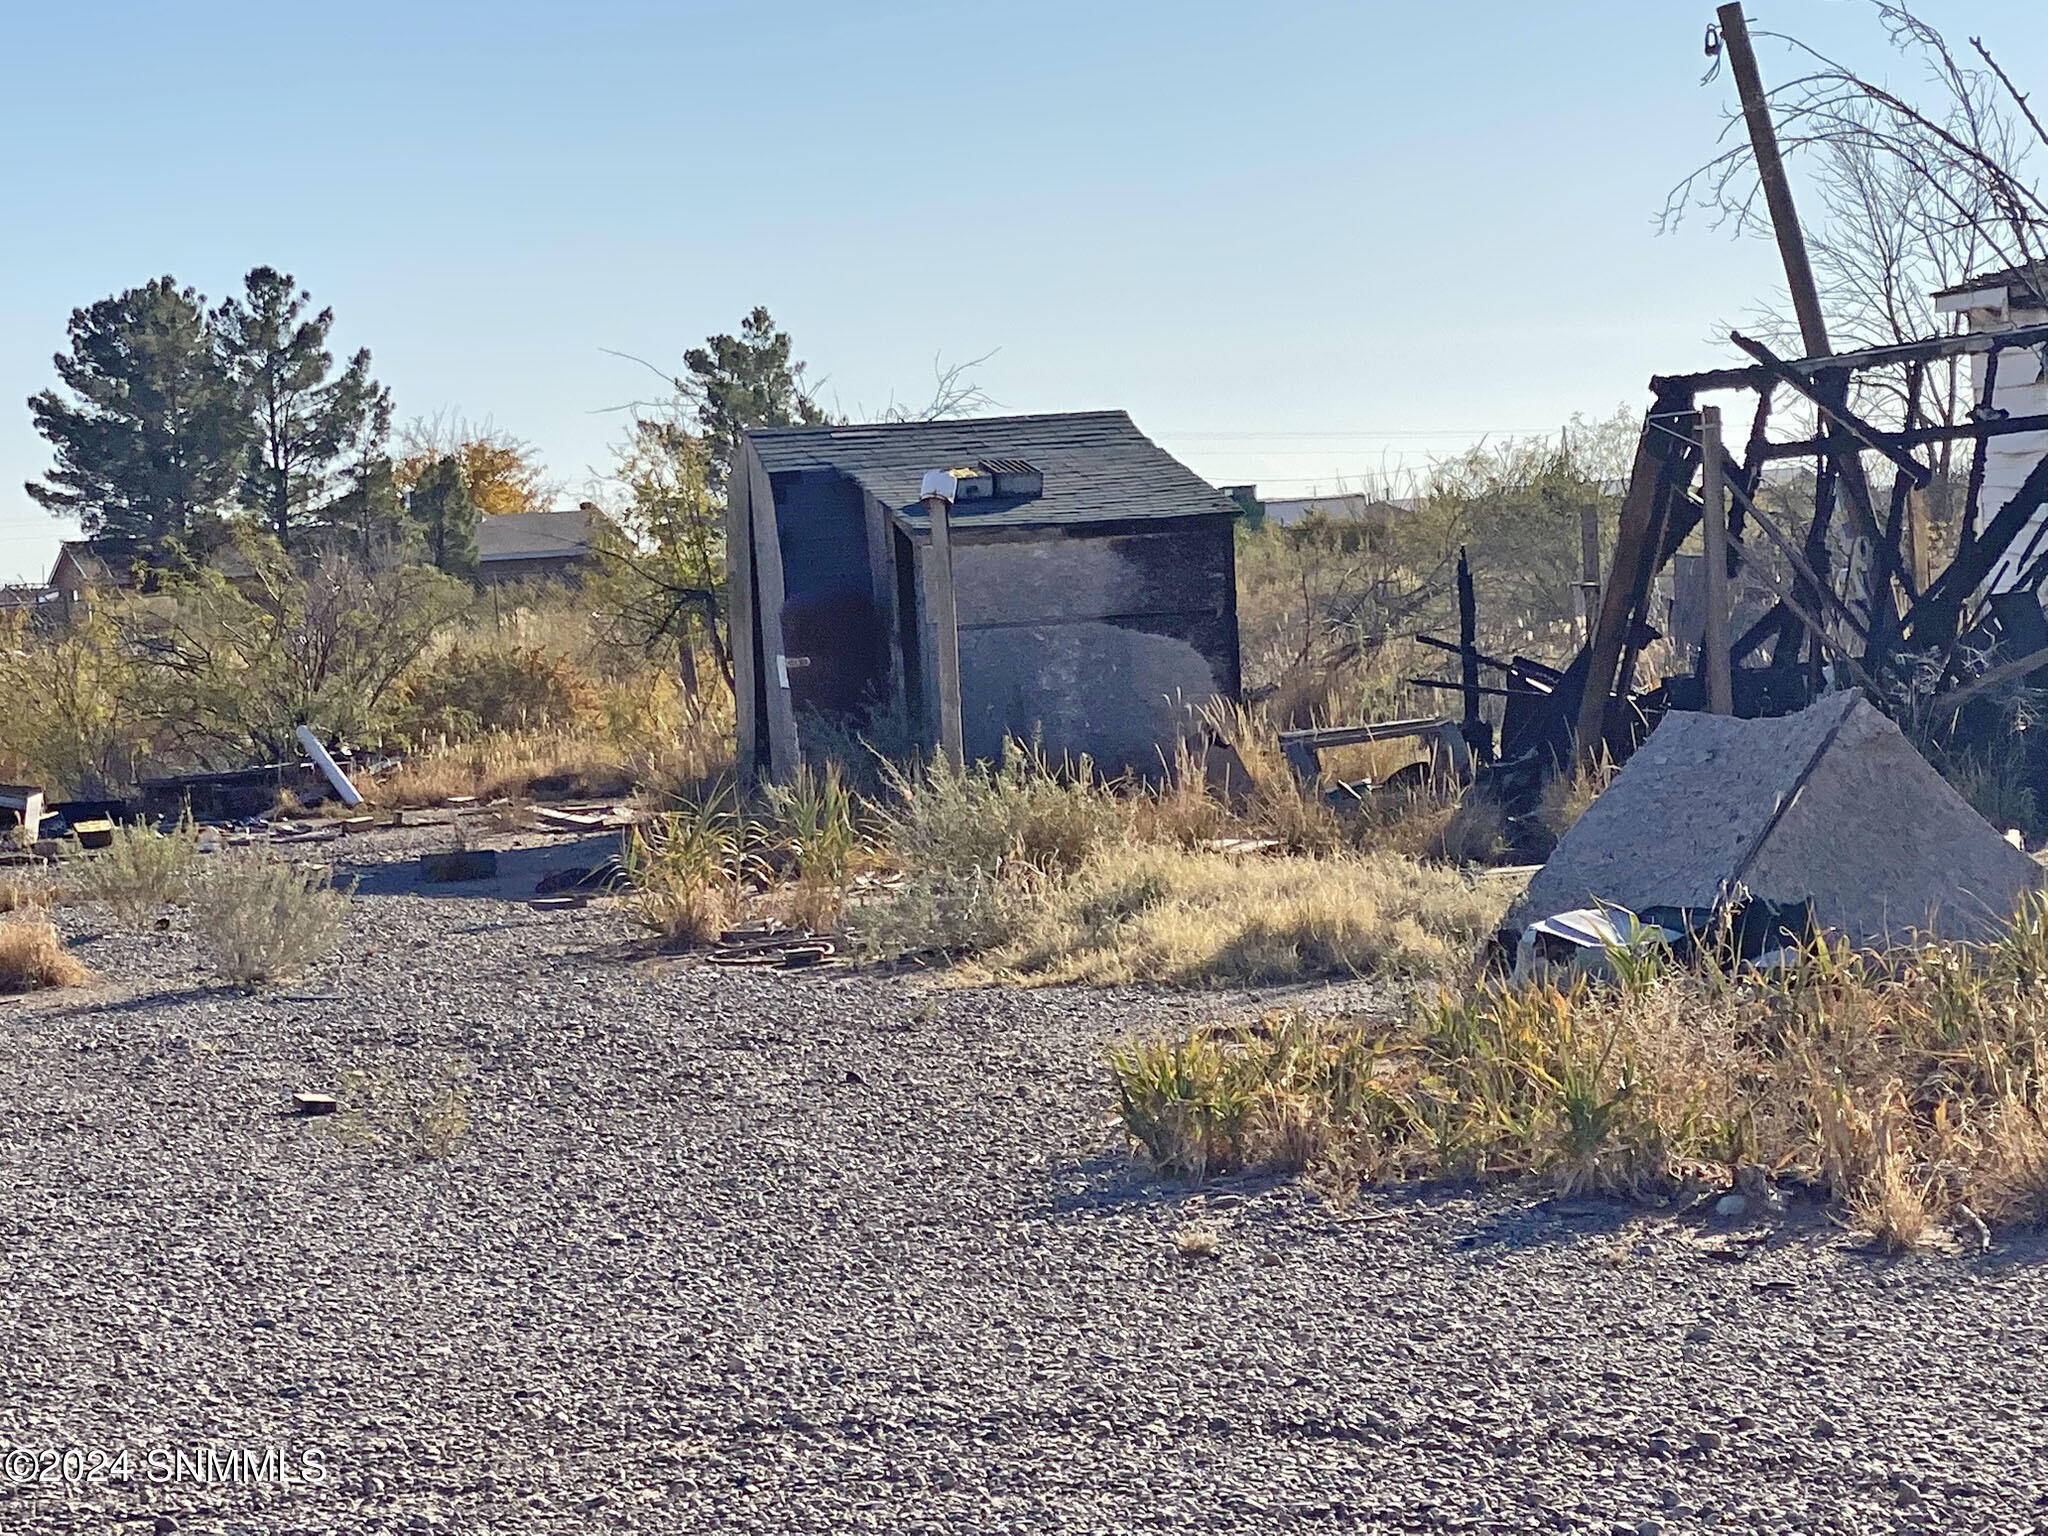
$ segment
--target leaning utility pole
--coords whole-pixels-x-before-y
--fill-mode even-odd
[[[1830,356],[1831,348],[1805,243],[1793,202],[1768,104],[1740,3],[1733,0],[1717,9],[1718,30],[1732,66],[1760,180],[1787,277],[1790,294],[1808,357]]]
[[[1758,64],[1739,0],[1717,7],[1718,30],[1732,67],[1760,181],[1787,278],[1788,288],[1808,359],[1831,356],[1832,350],[1803,234],[1794,205]],[[1827,429],[1841,473],[1836,485],[1837,502],[1871,545],[1872,561],[1864,563],[1860,582],[1863,608],[1875,632],[1877,602],[1890,602],[1890,546],[1876,522],[1869,486],[1858,453],[1839,424]],[[1816,380],[1845,405],[1846,375],[1820,375]],[[1883,572],[1873,580],[1872,569]]]

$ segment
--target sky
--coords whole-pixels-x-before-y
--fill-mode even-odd
[[[1239,3],[1034,0],[1029,5],[613,0],[359,0],[343,5],[7,1],[0,143],[0,581],[40,578],[65,530],[21,489],[49,464],[24,402],[50,384],[70,311],[166,272],[217,300],[259,263],[286,269],[336,314],[336,350],[367,346],[402,419],[445,415],[488,424],[532,443],[570,500],[602,477],[630,405],[660,381],[620,352],[677,372],[684,349],[764,303],[793,335],[827,406],[850,418],[930,397],[935,365],[986,357],[973,376],[1003,413],[1117,407],[1214,484],[1257,483],[1266,496],[1310,494],[1643,401],[1647,377],[1724,361],[1726,332],[1780,283],[1773,247],[1690,222],[1660,235],[1655,219],[1670,185],[1715,151],[1733,82],[1700,83],[1710,3],[1646,0]],[[1752,26],[1796,34],[1909,86],[1862,0],[1753,0]],[[2039,0],[1927,0],[1920,9],[1956,42],[1981,33],[2021,81],[2048,82]],[[1762,43],[1767,81],[1792,69],[1782,44]]]

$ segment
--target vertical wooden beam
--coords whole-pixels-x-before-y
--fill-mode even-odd
[[[1485,740],[1486,728],[1481,715],[1479,671],[1480,662],[1476,638],[1476,594],[1466,549],[1461,546],[1457,565],[1456,584],[1459,613],[1461,678],[1463,701],[1462,737],[1467,747],[1483,763],[1491,760],[1490,744]]]
[[[1728,628],[1728,600],[1727,539],[1721,414],[1717,407],[1707,406],[1700,412],[1700,437],[1703,460],[1702,530],[1703,534],[1705,621],[1702,648],[1709,712],[1721,715],[1733,715],[1732,682]]]
[[[1581,598],[1581,616],[1584,633],[1583,642],[1590,644],[1600,603],[1600,585],[1601,579],[1598,516],[1598,508],[1589,503],[1580,510]]]
[[[748,447],[745,453],[757,580],[756,589],[763,650],[761,660],[769,752],[768,777],[779,782],[789,779],[797,767],[799,746],[789,686],[782,618],[786,592],[772,484],[757,455]]]
[[[1921,592],[1925,591],[1931,579],[1932,552],[1926,492],[1909,489],[1907,501],[1906,542],[1916,587]]]
[[[744,467],[749,454],[744,441],[735,447],[733,465],[728,472],[725,524],[728,629],[730,641],[736,718],[736,767],[742,781],[752,780],[758,770],[758,742],[761,724],[757,707],[761,648],[755,597],[749,479]]]
[[[964,738],[961,701],[957,611],[950,534],[951,476],[943,471],[935,471],[925,476],[922,501],[931,528],[931,557],[929,571],[935,651],[941,748],[956,771],[964,766]],[[943,492],[937,485],[940,478],[948,482]]]

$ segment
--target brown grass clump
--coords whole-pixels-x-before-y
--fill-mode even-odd
[[[1643,1196],[1674,1191],[1717,1164],[1734,1187],[1756,1195],[1773,1177],[1810,1187],[1838,1204],[1848,1224],[1894,1252],[1942,1244],[1955,1227],[2040,1225],[2048,1212],[2048,900],[2027,901],[2003,936],[1983,946],[1930,948],[1874,959],[1816,942],[1786,971],[1761,976],[1685,971],[1653,956],[1629,967],[1617,986],[1484,984],[1417,999],[1399,1019],[1307,1019],[1274,1014],[1250,1029],[1120,1046],[1109,1058],[1126,1135],[1159,1170],[1181,1176],[1248,1167],[1362,1181],[1441,1176],[1535,1175],[1558,1187]]]
[[[596,690],[589,708],[579,708],[568,724],[497,732],[464,742],[440,738],[385,774],[357,786],[372,803],[393,809],[437,806],[456,796],[492,799],[608,799],[635,795],[659,807],[696,800],[732,768],[733,727],[730,700],[721,696],[707,704],[680,697],[665,679]]]
[[[0,923],[0,993],[21,993],[42,989],[80,986],[90,980],[90,971],[64,948],[61,938],[47,917],[39,915],[17,916]]]
[[[0,876],[0,914],[51,907],[62,903],[64,895],[60,887],[46,879],[17,875]]]
[[[1977,1187],[1982,1217],[1995,1224],[2032,1227],[2048,1223],[2048,1128],[2040,1108],[2009,1098],[1993,1112]]]
[[[1474,946],[1500,917],[1501,903],[1448,870],[1389,855],[1250,859],[1127,843],[1103,850],[1071,879],[1048,890],[1034,920],[1014,945],[992,958],[995,964],[1033,982],[1160,983],[1179,985],[1265,984],[1344,975],[1449,976],[1469,965]]]
[[[1492,794],[1472,790],[1462,796],[1445,820],[1438,838],[1438,852],[1442,858],[1457,864],[1485,864],[1499,861],[1508,849],[1506,811],[1500,800]]]

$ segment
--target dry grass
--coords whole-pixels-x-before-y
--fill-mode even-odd
[[[0,914],[29,911],[62,905],[68,894],[55,882],[44,876],[12,874],[0,876]]]
[[[1739,977],[1642,965],[1620,986],[1484,985],[1418,1000],[1400,1020],[1306,1019],[1280,1013],[1240,1031],[1125,1044],[1109,1057],[1126,1134],[1160,1170],[1183,1177],[1250,1167],[1371,1181],[1435,1176],[1535,1175],[1557,1187],[1643,1196],[1671,1193],[1718,1165],[1730,1185],[1754,1193],[1774,1178],[1807,1185],[1836,1202],[1850,1225],[1897,1252],[1943,1243],[1955,1225],[2031,1226],[2048,1220],[2048,901],[2027,902],[2003,939],[1977,948],[1932,948],[1877,960],[1818,944],[1783,974]]]
[[[1035,982],[1255,985],[1343,975],[1449,976],[1469,966],[1477,942],[1498,921],[1503,903],[1451,871],[1391,855],[1248,859],[1128,843],[1103,850],[1073,877],[1045,892],[1028,927],[1015,944],[991,957],[992,964]]]
[[[672,688],[650,685],[651,699],[634,703],[622,687],[601,691],[600,708],[570,727],[492,734],[477,740],[421,750],[387,773],[357,786],[370,802],[390,809],[437,806],[458,795],[484,799],[606,799],[636,795],[654,805],[670,805],[697,797],[732,768],[733,724],[729,699],[702,706],[674,695]]]
[[[1601,761],[1566,774],[1555,775],[1545,783],[1537,813],[1538,820],[1553,837],[1561,840],[1612,779],[1616,768],[1603,750]]]
[[[431,1073],[422,1073],[409,1062],[402,1067],[356,1068],[344,1072],[338,1089],[343,1111],[322,1122],[342,1142],[417,1161],[439,1161],[451,1156],[470,1123],[471,1086],[468,1064],[448,1057]]]
[[[373,805],[397,809],[437,806],[461,795],[481,800],[549,798],[593,799],[628,795],[634,787],[633,770],[622,751],[601,739],[574,732],[546,732],[499,737],[413,756],[385,774],[357,787]]]
[[[37,914],[0,920],[0,993],[11,994],[43,989],[80,986],[90,980],[90,971],[65,949],[57,930],[44,915]]]

